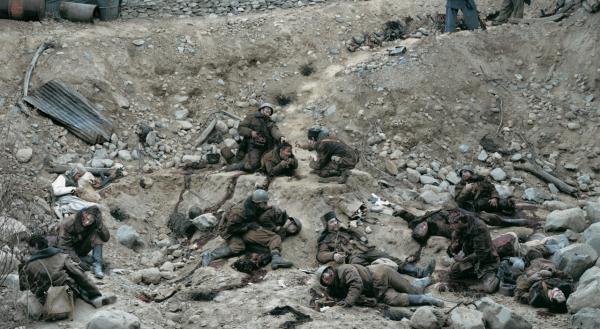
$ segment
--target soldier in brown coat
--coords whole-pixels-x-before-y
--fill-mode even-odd
[[[465,210],[479,212],[483,211],[492,213],[501,212],[510,215],[515,214],[515,207],[514,200],[510,198],[506,199],[500,198],[493,183],[487,178],[475,174],[473,170],[470,166],[465,166],[459,173],[462,179],[456,186],[455,191],[455,200],[459,206]]]
[[[575,288],[569,275],[558,269],[554,263],[550,260],[539,258],[533,260],[528,268],[517,278],[514,299],[522,303],[529,304],[535,307],[544,307],[555,313],[563,313],[567,312],[566,301]]]
[[[294,176],[295,171],[298,167],[298,162],[292,151],[292,145],[287,143],[283,143],[263,155],[261,161],[261,168],[269,177],[284,176]]]
[[[266,191],[258,189],[248,198],[241,204],[233,208],[226,216],[225,231],[221,234],[222,238],[226,240],[226,244],[212,251],[204,253],[202,261],[203,266],[208,266],[212,260],[218,259],[240,254],[246,249],[246,243],[253,243],[269,248],[272,257],[271,266],[274,270],[281,267],[290,267],[294,265],[280,256],[282,240],[281,235],[268,229],[261,227],[260,222],[269,222],[274,221],[266,216],[275,216],[276,212],[268,211],[272,208],[268,206],[268,195]],[[295,224],[291,225],[287,224],[286,229],[289,232],[293,232]]]
[[[358,264],[345,264],[335,268],[325,265],[321,266],[316,272],[316,276],[319,283],[326,287],[328,295],[338,300],[337,306],[350,307],[357,304],[362,298],[373,298],[377,301],[392,306],[425,305],[425,304],[443,307],[443,301],[428,295],[422,295],[424,287],[411,285],[409,281],[392,268],[386,265],[371,265],[366,267]]]
[[[365,266],[380,258],[386,258],[395,262],[398,266],[398,272],[420,278],[429,276],[433,271],[436,263],[432,261],[427,268],[420,268],[410,263],[401,260],[384,252],[379,250],[374,246],[369,244],[367,238],[359,232],[353,229],[347,229],[340,226],[340,222],[337,218],[335,212],[332,211],[325,214],[322,218],[323,224],[325,228],[318,240],[317,261],[322,264],[333,262],[340,264],[348,263],[351,264],[360,264]]]
[[[93,281],[86,275],[78,264],[72,260],[70,256],[58,248],[48,247],[48,242],[44,236],[34,235],[29,239],[28,243],[33,252],[29,258],[19,266],[19,282],[21,290],[30,290],[39,300],[42,305],[46,300],[46,293],[51,286],[62,286],[67,285],[74,291],[77,296],[96,307],[116,302],[116,296],[103,296]]]
[[[246,149],[245,155],[242,161],[225,167],[225,171],[243,170],[247,172],[254,172],[260,168],[261,164],[261,158],[264,153],[270,150],[278,144],[285,141],[276,124],[270,118],[273,112],[273,106],[268,103],[264,103],[258,108],[258,112],[247,115],[238,127],[239,134],[244,137]]]
[[[449,222],[454,232],[451,243],[447,251],[449,256],[454,258],[455,263],[451,265],[449,276],[451,280],[456,280],[476,278],[483,281],[483,288],[485,292],[492,293],[497,289],[499,282],[496,274],[499,264],[499,257],[493,245],[489,230],[486,224],[473,216],[459,210],[450,213]]]
[[[104,278],[102,253],[103,249],[103,244],[108,241],[110,237],[110,233],[103,223],[101,212],[97,206],[94,206],[82,209],[75,214],[65,219],[60,225],[60,229],[58,246],[63,249],[79,262],[84,261],[88,265],[92,265],[95,277],[100,278]],[[88,255],[92,250],[92,259],[90,262]]]
[[[330,135],[326,129],[320,128],[309,128],[308,133],[309,145],[298,145],[302,148],[309,150],[313,150],[317,152],[317,156],[316,160],[311,162],[310,165],[314,172],[321,177],[320,182],[326,182],[337,181],[342,184],[345,183],[349,175],[349,171],[355,167],[359,160],[359,156],[357,151],[336,137]]]

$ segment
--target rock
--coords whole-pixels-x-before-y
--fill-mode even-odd
[[[141,323],[137,317],[129,313],[123,311],[117,310],[101,310],[96,312],[90,321],[86,324],[86,329],[141,329]]]
[[[159,269],[155,267],[151,267],[153,268],[149,268],[141,270],[142,278],[142,282],[148,284],[159,284],[161,280],[162,277]]]
[[[0,241],[5,242],[18,242],[15,240],[22,240],[29,235],[29,229],[23,224],[19,221],[13,218],[5,216],[0,216]]]
[[[139,158],[139,151],[136,149],[134,149],[131,153],[131,155],[133,159],[134,160],[138,160]]]
[[[495,188],[500,198],[508,198],[512,196],[514,191],[514,187],[506,185],[503,185],[495,184]]]
[[[584,184],[588,185],[592,184],[592,180],[590,175],[582,175],[578,177],[577,180],[580,185]]]
[[[139,47],[145,44],[145,40],[141,39],[135,39],[137,40],[133,40],[132,42],[134,45]]]
[[[421,184],[426,185],[438,185],[439,183],[440,182],[436,179],[430,176],[426,175],[422,175],[421,174],[420,179]]]
[[[490,176],[495,180],[497,181],[501,181],[505,180],[507,176],[503,169],[499,168],[495,168],[490,172]]]
[[[189,130],[193,128],[193,124],[191,122],[187,121],[180,120],[178,121],[177,122],[177,126],[179,130]]]
[[[33,153],[33,152],[32,148],[21,148],[23,149],[19,149],[16,153],[15,156],[18,162],[22,163],[26,163],[30,161],[32,157]]]
[[[131,249],[136,249],[143,245],[143,241],[140,236],[134,228],[128,225],[123,225],[118,229],[116,233],[117,237],[117,241],[121,244]]]
[[[224,134],[228,133],[229,129],[226,122],[219,120],[218,120],[215,125],[215,129],[220,132]]]
[[[230,138],[225,138],[223,142],[226,147],[231,148],[235,148],[237,146],[237,142],[234,139]]]
[[[113,96],[113,97],[119,108],[126,109],[130,108],[130,104],[126,97],[118,93],[114,93]]]
[[[575,313],[584,308],[600,308],[600,268],[595,266],[584,272],[579,281],[576,291],[570,295],[567,301],[567,308],[571,313]]]
[[[398,174],[398,168],[394,162],[389,159],[386,159],[385,162],[385,166],[386,170],[390,175],[395,176]]]
[[[478,156],[478,160],[484,162],[487,160],[488,156],[487,152],[485,150],[481,150],[481,151]]]
[[[407,168],[406,170],[407,174],[407,178],[410,182],[415,183],[419,182],[421,176],[417,170],[411,168]]]
[[[548,188],[551,194],[555,195],[559,193],[559,190],[554,184],[550,183],[548,184]]]
[[[568,246],[559,250],[552,256],[552,260],[558,268],[568,274],[576,281],[583,274],[585,270],[594,265],[599,256],[596,252],[589,244],[577,243]]]
[[[140,186],[145,189],[147,189],[152,187],[154,183],[153,179],[147,176],[143,176],[140,180]]]
[[[544,201],[543,204],[544,208],[550,210],[550,211],[559,210],[564,210],[569,208],[570,206],[563,202],[561,201],[554,200],[550,201]]]
[[[386,140],[385,134],[381,133],[380,133],[372,136],[367,139],[367,144],[370,146],[378,144]]]
[[[541,203],[546,200],[552,200],[552,196],[543,190],[539,188],[526,188],[522,197],[525,200],[529,201],[533,201],[537,203]]]
[[[409,324],[411,328],[416,329],[437,329],[442,327],[434,311],[433,307],[429,306],[424,306],[418,308],[414,313],[411,318]]]
[[[461,153],[467,153],[469,151],[470,147],[469,145],[465,144],[460,144],[458,148]]]
[[[588,224],[585,218],[586,214],[582,209],[578,208],[571,208],[569,209],[552,211],[546,218],[545,227],[545,231],[563,231],[567,229],[570,229],[576,232],[582,232],[587,228]]]
[[[598,255],[600,255],[600,222],[597,222],[588,227],[583,233],[582,236],[582,242],[583,242],[589,245],[595,250]]]
[[[567,128],[570,130],[576,130],[580,128],[580,124],[577,122],[571,122],[567,123]]]
[[[600,309],[596,308],[583,308],[576,313],[576,314],[571,317],[571,329],[589,329],[600,328]]]
[[[491,329],[531,329],[532,325],[528,322],[520,315],[514,312],[510,309],[502,305],[496,303],[488,297],[484,297],[475,303],[478,311],[482,312],[486,328]]]
[[[483,315],[480,311],[469,308],[470,307],[461,306],[456,308],[450,313],[449,326],[450,329],[485,329],[483,319]]]
[[[127,150],[122,150],[118,151],[118,158],[124,161],[131,161],[132,159],[131,153]]]
[[[441,193],[437,193],[430,190],[426,190],[419,195],[419,197],[423,202],[434,205],[442,205],[452,200],[453,199],[451,195],[449,193],[445,192]]]
[[[564,166],[565,169],[568,170],[572,171],[576,171],[578,168],[577,164],[571,163],[565,163]]]
[[[189,114],[189,110],[185,108],[183,108],[176,111],[175,112],[175,119],[178,120],[183,120],[187,118]]]
[[[201,231],[205,231],[209,229],[214,227],[218,222],[218,219],[211,213],[206,213],[192,219],[191,222]]]
[[[159,141],[159,138],[157,133],[156,131],[152,131],[148,133],[146,137],[146,144],[150,145],[148,146],[152,146],[156,145]]]
[[[516,162],[521,160],[522,158],[522,154],[520,153],[516,153],[511,156],[511,161]]]
[[[586,206],[584,208],[586,212],[587,219],[592,223],[595,223],[600,222],[600,202],[587,202]]]
[[[159,269],[162,272],[173,272],[175,268],[174,264],[168,261],[164,263],[163,264]]]
[[[446,175],[445,179],[450,183],[454,185],[457,185],[461,180],[461,179],[455,171],[451,171]]]

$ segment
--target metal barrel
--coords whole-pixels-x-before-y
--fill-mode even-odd
[[[119,17],[120,10],[120,6],[121,0],[97,0],[97,3],[99,11],[100,19],[103,21],[108,21],[113,20]]]
[[[98,9],[96,5],[78,3],[70,2],[62,2],[59,8],[60,16],[65,19],[75,22],[92,22],[94,17],[98,14]]]
[[[45,10],[45,0],[0,0],[0,18],[8,19],[21,20],[40,20],[44,18]]]

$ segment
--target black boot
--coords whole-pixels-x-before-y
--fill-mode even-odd
[[[280,252],[274,249],[271,253],[272,260],[271,261],[271,268],[274,270],[280,268],[288,268],[293,266],[293,263],[281,257]]]
[[[426,277],[432,274],[435,268],[435,260],[432,259],[429,263],[427,267],[424,268],[420,268],[415,265],[411,263],[406,264],[399,272],[402,273],[418,278],[421,278]]]
[[[423,295],[425,294],[417,295],[409,294],[408,297],[409,301],[409,305],[413,306],[424,305],[431,305],[435,306],[442,307],[444,306],[444,302],[441,300],[430,295]]]
[[[203,253],[202,258],[202,265],[203,267],[207,267],[213,260],[224,258],[229,256],[233,254],[229,246],[227,245],[223,245],[211,251]]]
[[[93,251],[92,255],[93,259],[92,269],[95,277],[101,280],[104,276],[103,269],[102,245],[96,245],[93,247]]]

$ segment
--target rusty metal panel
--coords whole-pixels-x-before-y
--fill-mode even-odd
[[[91,144],[100,144],[111,139],[113,128],[112,123],[102,116],[89,101],[75,90],[58,80],[52,80],[36,90],[28,96],[24,98],[25,101],[39,110],[59,124],[64,126],[72,133],[81,139]]]

